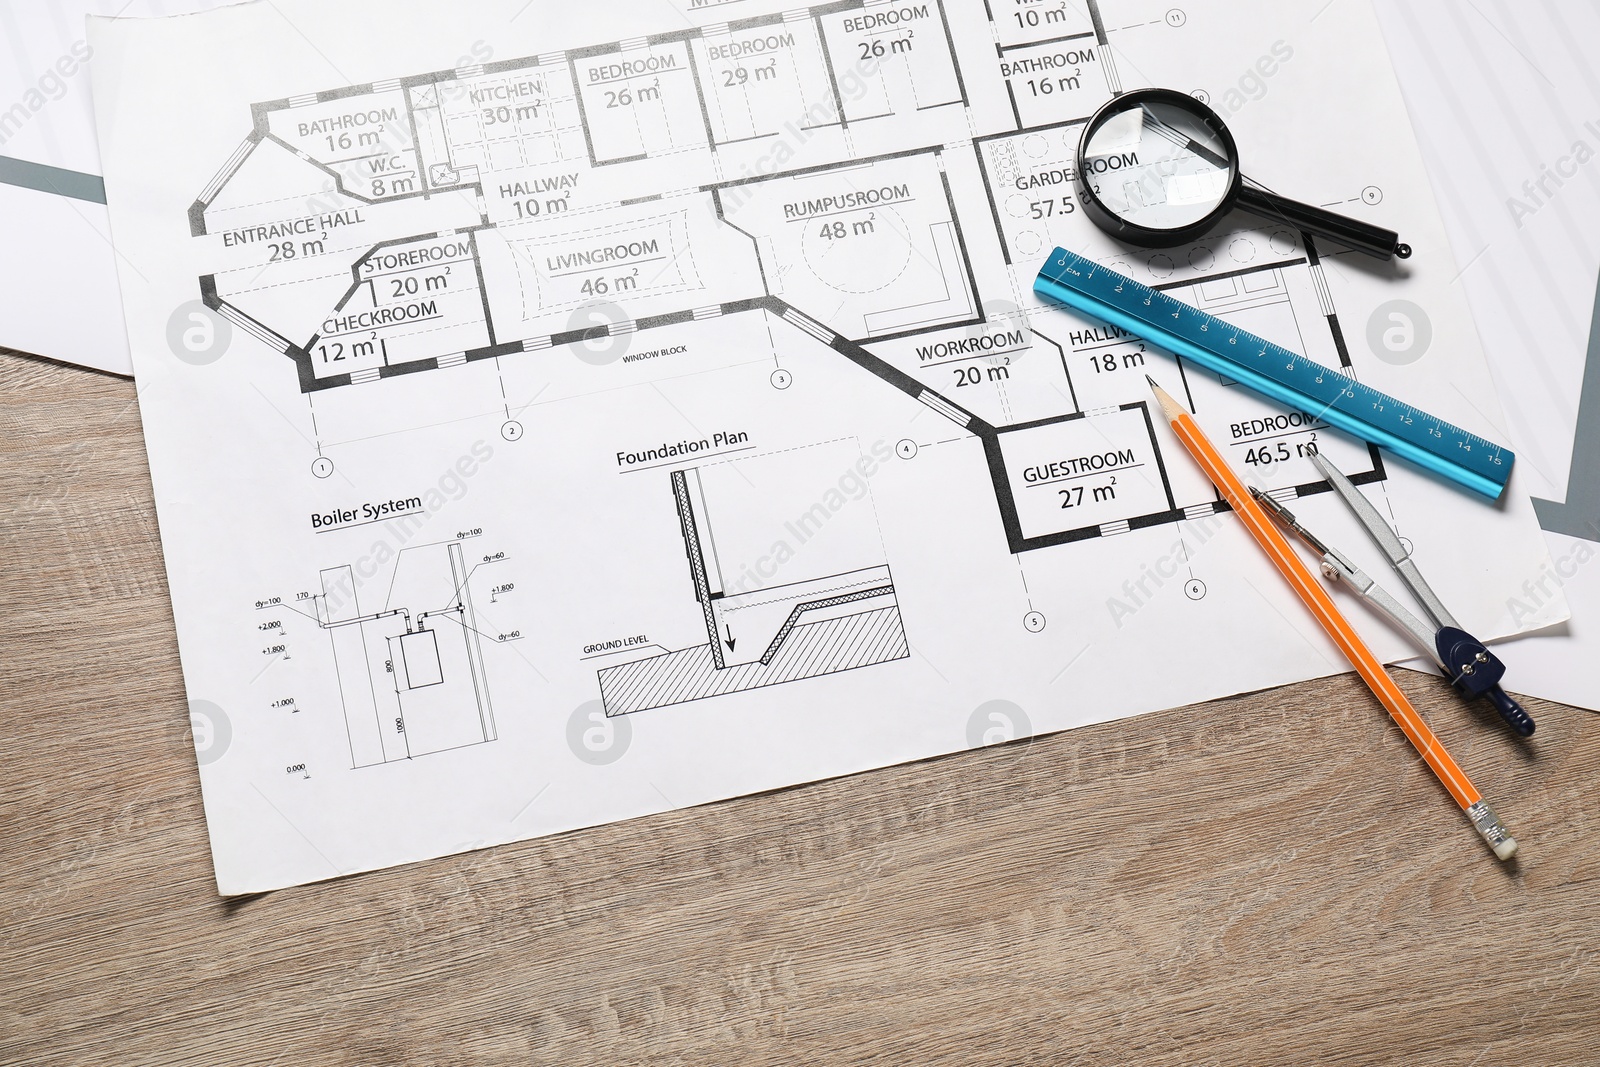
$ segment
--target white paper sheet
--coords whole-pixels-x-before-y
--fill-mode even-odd
[[[219,0],[0,0],[0,214],[5,226],[5,255],[0,257],[0,285],[7,296],[0,303],[0,344],[124,375],[132,373],[122,315],[100,170],[88,71],[93,55],[86,34],[86,17],[91,14],[139,17],[176,14],[216,6]]]
[[[1559,633],[1524,639],[1503,650],[1510,689],[1600,711],[1600,679],[1592,668],[1600,641],[1600,486],[1600,270],[1600,9],[1585,0],[1559,0],[1533,5],[1451,3],[1443,0],[1380,3],[1379,12],[1457,258],[1465,265],[1461,279],[1483,338],[1528,491],[1537,498],[1553,561],[1552,569],[1527,575],[1521,587],[1508,593],[1508,605],[1530,606],[1560,587],[1575,614]]]
[[[132,263],[122,281],[219,882],[224,894],[260,890],[737,795],[1335,672],[1345,666],[1150,409],[1146,371],[1183,394],[1253,480],[1289,494],[1316,481],[1309,441],[1359,476],[1465,626],[1491,637],[1561,620],[1559,596],[1513,620],[1505,595],[1548,557],[1518,481],[1497,509],[1031,296],[1032,275],[1054,243],[1099,257],[1322,360],[1491,438],[1504,439],[1494,392],[1372,12],[1364,3],[1198,2],[1173,11],[1129,0],[1036,5],[924,0],[797,9],[746,0],[735,5],[277,1],[156,24],[97,24],[99,124],[118,244]],[[1081,121],[1117,89],[1156,81],[1203,93],[1231,118],[1250,176],[1279,191],[1399,228],[1418,255],[1394,270],[1242,218],[1191,247],[1141,252],[1115,246],[1078,212],[1067,176]],[[1376,574],[1380,563],[1330,493],[1294,506]],[[1433,324],[1400,350],[1384,341],[1396,307]],[[1376,620],[1366,629],[1388,657],[1408,650]]]

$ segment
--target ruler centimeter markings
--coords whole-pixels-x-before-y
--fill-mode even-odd
[[[1065,249],[1055,249],[1035,280],[1034,291],[1105,321],[1228,378],[1407,459],[1493,500],[1498,499],[1509,479],[1515,456],[1511,451],[1353,379]]]

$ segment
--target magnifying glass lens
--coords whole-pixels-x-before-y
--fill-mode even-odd
[[[1235,164],[1230,147],[1194,112],[1166,101],[1130,100],[1124,109],[1108,108],[1089,132],[1083,148],[1084,181],[1090,183],[1104,209],[1128,223],[1150,230],[1174,230],[1195,225],[1218,209],[1232,188]]]

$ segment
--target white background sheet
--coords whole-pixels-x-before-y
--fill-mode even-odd
[[[1409,0],[1377,7],[1457,258],[1464,266],[1460,284],[1468,295],[1505,410],[1528,492],[1545,500],[1594,499],[1600,454],[1573,454],[1586,364],[1598,340],[1590,334],[1600,295],[1600,8],[1584,0],[1513,4],[1498,0],[1466,5],[1439,0]],[[1583,539],[1547,531],[1554,567],[1509,595],[1530,606],[1559,586],[1573,607],[1573,619],[1556,633],[1518,641],[1501,652],[1508,663],[1507,688],[1600,710],[1600,679],[1591,667],[1600,651],[1600,530]],[[1600,419],[1598,406],[1584,413],[1589,420]]]
[[[0,304],[0,344],[124,375],[132,374],[117,288],[116,272],[105,204],[0,181],[0,217],[5,220],[5,256],[0,258],[0,283],[7,296]],[[86,37],[88,14],[140,17],[177,14],[217,6],[213,0],[0,0],[0,156],[99,177],[100,171],[88,69],[93,54]]]

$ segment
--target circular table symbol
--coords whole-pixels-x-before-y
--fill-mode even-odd
[[[894,284],[911,264],[914,249],[908,235],[910,230],[901,214],[893,207],[881,206],[856,209],[818,221],[806,223],[800,243],[804,264],[818,280],[843,293],[862,295],[881,291]]]

